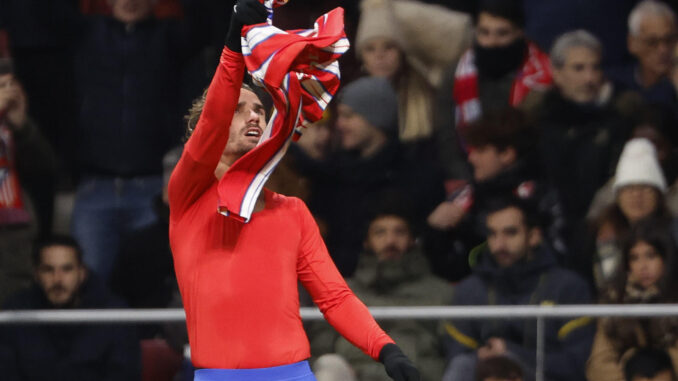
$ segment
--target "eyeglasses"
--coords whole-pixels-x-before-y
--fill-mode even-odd
[[[652,49],[656,49],[658,47],[662,44],[666,46],[671,47],[678,41],[678,34],[671,34],[666,36],[656,37],[640,38],[641,41],[648,47]]]

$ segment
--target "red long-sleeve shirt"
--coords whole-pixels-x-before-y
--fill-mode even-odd
[[[185,308],[193,364],[200,368],[260,368],[294,363],[310,357],[310,348],[300,319],[297,280],[301,281],[329,322],[346,338],[376,360],[383,345],[393,342],[376,323],[365,306],[352,293],[332,262],[312,216],[302,201],[264,190],[265,208],[253,215],[251,221],[245,224],[217,213],[217,181],[214,172],[228,138],[228,131],[240,92],[244,68],[242,56],[225,48],[220,64],[212,81],[201,117],[171,178],[169,186],[170,216],[170,240],[177,277]]]

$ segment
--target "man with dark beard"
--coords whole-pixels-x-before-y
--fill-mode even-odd
[[[19,326],[3,326],[0,330],[0,372],[3,380],[71,380],[75,381],[106,380],[132,381],[141,379],[141,359],[139,343],[134,327],[122,325],[29,325]],[[19,292],[8,299],[1,309],[6,310],[65,309],[96,309],[124,307],[123,303],[112,295],[95,275],[87,270],[82,260],[82,252],[77,242],[68,236],[54,236],[46,239],[38,245],[35,254],[35,283],[33,287]]]
[[[427,259],[415,243],[410,213],[401,201],[402,197],[393,192],[382,194],[382,200],[371,212],[371,217],[364,239],[364,249],[354,275],[346,281],[356,295],[369,306],[400,306],[441,305],[449,303],[452,297],[452,288],[450,284],[432,274]],[[380,366],[343,338],[325,322],[311,324],[309,335],[313,353],[330,355],[320,357],[314,365],[317,381],[340,380],[351,381],[336,364],[336,355],[341,356],[352,368],[358,380],[377,381],[388,380]],[[400,320],[384,320],[380,324],[394,340],[407,342],[402,348],[408,357],[416,360],[422,375],[422,380],[441,380],[444,367],[444,357],[439,345],[436,323],[432,321]]]
[[[472,251],[472,255],[478,258],[472,274],[455,286],[453,304],[461,306],[478,305],[512,306],[521,305],[587,304],[591,301],[589,288],[585,281],[574,273],[558,266],[553,252],[549,247],[539,225],[539,218],[533,206],[515,197],[507,196],[494,198],[488,202],[486,219],[487,243]],[[475,381],[476,363],[495,356],[507,356],[519,362],[525,375],[534,374],[536,346],[535,320],[509,319],[492,319],[488,320],[457,320],[445,322],[441,327],[445,334],[444,341],[448,363],[443,381]],[[584,366],[589,354],[595,328],[590,317],[570,319],[566,318],[549,320],[544,327],[545,342],[544,359],[545,379],[581,381],[585,379]]]
[[[466,157],[464,143],[459,141],[458,133],[487,111],[504,107],[508,104],[514,107],[520,105],[534,91],[544,91],[550,86],[552,80],[548,56],[533,43],[526,40],[524,33],[524,17],[521,2],[516,0],[482,0],[479,6],[477,15],[474,45],[461,57],[457,66],[448,72],[437,99],[434,125],[439,135],[440,154],[449,179],[467,179],[471,177],[468,168],[464,163]],[[448,183],[448,189],[453,183]]]

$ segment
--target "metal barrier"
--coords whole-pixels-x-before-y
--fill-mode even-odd
[[[443,319],[478,319],[507,318],[526,319],[533,318],[537,319],[536,381],[544,381],[544,320],[549,318],[598,317],[653,317],[678,316],[678,304],[637,304],[635,305],[573,305],[539,306],[526,305],[520,306],[443,306],[421,307],[370,307],[370,311],[376,320],[407,319],[438,320]],[[123,324],[143,323],[180,322],[186,321],[183,309],[105,309],[103,310],[52,310],[6,311],[0,312],[0,325],[19,324],[40,324],[113,323]],[[321,313],[315,308],[300,308],[302,320],[318,320],[323,318]]]

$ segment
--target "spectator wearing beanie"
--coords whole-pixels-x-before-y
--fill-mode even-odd
[[[377,77],[364,77],[349,84],[339,93],[336,126],[339,137],[339,149],[323,161],[314,161],[299,150],[293,150],[301,173],[309,178],[313,185],[313,196],[309,203],[310,208],[316,217],[327,224],[326,243],[333,258],[342,275],[351,276],[355,269],[362,246],[362,236],[369,219],[369,207],[379,200],[384,192],[395,190],[404,192],[416,208],[415,226],[432,207],[429,200],[439,198],[443,190],[438,188],[440,181],[432,163],[413,162],[404,159],[397,137],[398,109],[397,97],[388,79]]]
[[[367,75],[387,78],[397,92],[399,108],[398,135],[400,141],[410,147],[419,148],[429,142],[433,134],[432,107],[434,88],[440,85],[444,69],[458,60],[461,55],[470,45],[472,34],[472,22],[470,16],[438,5],[427,4],[417,1],[387,0],[362,0],[361,5],[361,15],[355,41],[356,53]]]
[[[631,138],[640,137],[647,138],[655,146],[657,157],[668,187],[665,197],[667,206],[673,215],[678,215],[678,152],[677,147],[678,139],[675,135],[678,131],[674,126],[672,115],[673,111],[655,105],[643,107],[636,117],[631,130]],[[606,207],[613,203],[615,197],[613,187],[614,177],[610,177],[604,187],[598,190],[591,204],[586,218],[590,220],[597,218]]]
[[[607,284],[615,276],[621,260],[621,243],[628,236],[630,229],[642,221],[651,218],[656,219],[658,224],[667,227],[672,226],[672,217],[665,203],[666,182],[657,158],[655,147],[647,138],[633,138],[626,143],[617,165],[613,185],[615,197],[615,202],[606,209],[597,220],[593,221],[593,242],[589,247],[587,260],[580,262],[581,270],[595,281],[596,286],[599,290]]]

